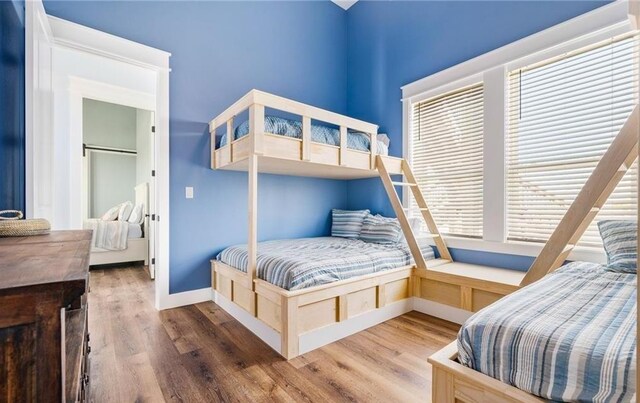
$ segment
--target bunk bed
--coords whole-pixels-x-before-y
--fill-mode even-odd
[[[440,308],[458,308],[458,312],[476,312],[519,288],[525,273],[511,270],[454,262],[438,229],[407,161],[378,153],[378,126],[369,123],[253,89],[210,122],[211,169],[243,171],[248,172],[248,244],[212,260],[212,285],[216,303],[228,312],[284,357],[289,359],[414,309],[416,300],[428,301]],[[380,178],[395,212],[407,245],[395,248],[395,254],[403,248],[404,264],[354,276],[337,275],[327,281],[313,282],[307,287],[292,286],[288,283],[279,283],[263,273],[261,253],[269,244],[257,242],[257,193],[258,173],[268,173],[341,179]],[[439,258],[433,258],[433,248],[427,251],[413,232],[407,213],[395,190],[404,186],[410,189],[417,203],[419,214],[430,232],[426,235],[434,244]],[[283,259],[290,258],[291,251],[276,257]],[[237,124],[240,117],[248,112],[248,119]],[[319,132],[324,132],[329,141],[323,141]],[[288,117],[280,119],[272,110]],[[399,181],[392,179],[397,175],[403,178]]]
[[[434,402],[454,403],[491,402],[535,402],[551,400],[570,401],[630,401],[635,393],[637,305],[637,268],[629,274],[593,263],[573,262],[563,265],[568,255],[637,157],[640,131],[640,113],[637,105],[549,239],[521,282],[522,288],[473,316],[464,324],[456,340],[429,358],[432,368],[432,398]]]

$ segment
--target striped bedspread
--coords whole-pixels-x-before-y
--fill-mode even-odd
[[[594,263],[572,262],[540,280],[504,298],[469,318],[460,331],[458,337],[459,360],[464,365],[523,390],[546,399],[557,401],[602,402],[635,402],[636,346],[636,274],[610,272],[603,266]]]
[[[257,277],[287,290],[296,290],[409,265],[414,261],[407,246],[400,244],[391,246],[365,242],[360,240],[335,237],[319,237],[296,239],[267,241],[258,244],[257,265]],[[217,260],[246,272],[248,256],[246,244],[227,248],[218,254]],[[432,246],[426,245],[422,248],[425,259],[434,259]]]

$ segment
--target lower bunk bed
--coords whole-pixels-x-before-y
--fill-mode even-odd
[[[360,240],[335,237],[320,237],[262,242],[258,245],[257,262],[257,277],[254,281],[247,275],[248,253],[246,245],[230,247],[221,252],[212,263],[212,285],[216,293],[216,302],[238,319],[284,357],[288,359],[412,310],[410,302],[414,264],[409,248],[405,244],[385,245],[365,242]],[[426,243],[420,247],[426,259],[435,259],[433,248]]]
[[[635,400],[637,302],[636,274],[620,271],[594,263],[572,262],[540,280],[507,296],[471,317],[462,327],[457,340],[430,358],[429,362],[433,365],[433,402],[515,402],[566,401],[627,402]]]

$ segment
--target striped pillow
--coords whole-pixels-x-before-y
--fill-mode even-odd
[[[397,219],[395,218],[389,218],[378,215],[374,216],[370,215],[365,218],[360,235],[360,239],[368,243],[387,244],[394,244],[400,241],[401,234],[401,228]]]
[[[356,211],[333,209],[332,212],[332,221],[331,236],[347,238],[358,238],[360,234],[365,217],[369,215],[370,210],[354,210]]]
[[[607,256],[607,265],[610,270],[619,272],[632,273],[637,273],[637,222],[629,220],[603,220],[598,223],[599,230]]]

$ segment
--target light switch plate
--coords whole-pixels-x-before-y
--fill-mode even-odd
[[[193,187],[186,187],[185,190],[185,197],[188,199],[193,199],[194,195],[193,191]]]

